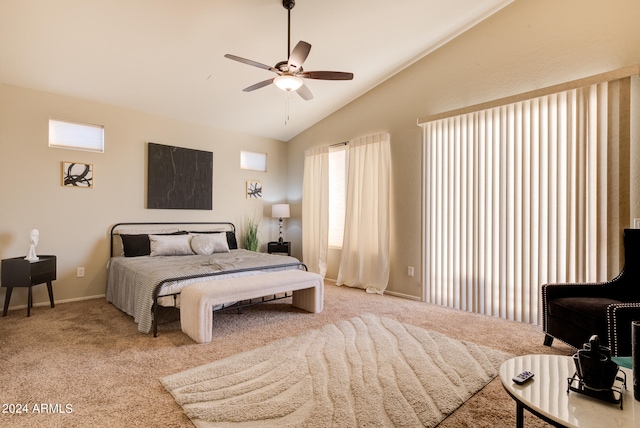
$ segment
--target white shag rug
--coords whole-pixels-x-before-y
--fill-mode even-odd
[[[445,335],[370,314],[364,315],[309,331],[295,337],[281,339],[263,347],[239,354],[163,378],[161,382],[197,427],[348,427],[435,426],[494,378],[498,373],[500,364],[512,355],[486,347],[449,338]]]

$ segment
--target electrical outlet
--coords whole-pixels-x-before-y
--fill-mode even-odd
[[[634,218],[634,229],[640,229],[640,218]]]
[[[408,270],[407,272],[408,276],[413,277],[414,275],[414,267],[412,266],[408,266]]]
[[[78,278],[86,276],[85,275],[85,268],[83,267],[78,267],[77,270],[77,276]]]

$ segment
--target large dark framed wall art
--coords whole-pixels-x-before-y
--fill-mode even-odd
[[[183,209],[212,210],[212,204],[213,153],[204,151],[164,145],[148,142],[148,172],[147,209]]]

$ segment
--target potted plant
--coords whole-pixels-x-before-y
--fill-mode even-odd
[[[255,220],[254,218],[247,218],[245,222],[245,230],[243,238],[243,248],[253,251],[258,251],[259,245],[258,232],[259,220]]]

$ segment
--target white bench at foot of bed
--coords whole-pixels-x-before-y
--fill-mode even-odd
[[[293,306],[315,314],[323,310],[324,283],[321,275],[303,270],[294,269],[214,280],[188,285],[181,291],[180,300],[180,317],[182,331],[200,344],[212,341],[213,313],[213,307],[230,302],[247,300],[287,292],[293,292]]]

